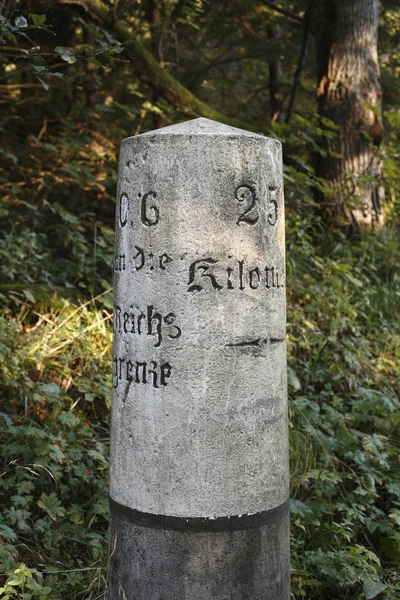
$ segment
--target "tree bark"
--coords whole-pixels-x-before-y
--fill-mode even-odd
[[[307,53],[309,36],[309,31],[308,22],[307,18],[304,18],[303,27],[303,31],[301,47],[297,67],[295,73],[291,92],[285,120],[287,124],[289,123],[293,112],[296,95],[297,90],[301,82],[301,77]]]
[[[282,63],[279,58],[274,58],[269,63],[269,80],[270,102],[271,122],[283,123],[285,119],[283,111],[283,76]],[[274,40],[279,39],[281,34],[280,27],[276,22],[267,30],[268,38]],[[278,0],[272,0],[272,4],[275,5]]]
[[[334,219],[342,216],[357,229],[373,228],[383,224],[384,186],[382,176],[382,159],[378,153],[382,137],[381,94],[377,47],[378,31],[378,0],[310,0],[307,16],[310,29],[315,38],[316,46],[318,84],[317,95],[319,115],[333,121],[337,127],[336,135],[325,140],[323,153],[317,158],[316,169],[317,175],[327,180],[332,193],[318,199]]]
[[[282,110],[283,106],[283,78],[282,63],[280,59],[276,59],[269,62],[269,86],[270,94],[271,122],[283,123],[285,119],[284,114]],[[270,39],[276,39],[280,37],[280,29],[279,25],[275,24],[269,29],[268,34]]]
[[[153,56],[157,59],[161,66],[163,62],[163,56],[160,26],[161,24],[161,19],[160,8],[158,0],[148,0],[145,9],[146,18],[149,24],[151,39],[151,48]],[[152,113],[153,129],[157,129],[164,126],[164,117],[160,114]],[[160,95],[159,90],[155,88],[152,94],[151,101],[153,105],[156,105]]]

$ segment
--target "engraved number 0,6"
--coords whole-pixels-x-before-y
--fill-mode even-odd
[[[250,225],[254,225],[258,222],[259,218],[259,214],[258,210],[256,194],[254,187],[247,184],[245,184],[238,187],[235,192],[235,198],[240,202],[246,203],[246,208],[244,212],[240,215],[236,222],[238,226],[242,223],[246,223]]]
[[[147,227],[155,226],[159,223],[160,213],[158,208],[151,200],[151,199],[155,200],[157,197],[157,193],[153,191],[150,191],[143,195],[139,192],[138,197],[140,201],[140,218],[142,223]],[[128,223],[130,210],[130,200],[127,193],[121,194],[119,202],[118,215],[119,224],[121,228],[125,227]]]

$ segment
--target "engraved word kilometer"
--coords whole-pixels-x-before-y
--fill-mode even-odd
[[[234,261],[233,266],[226,268],[226,266],[220,264],[220,261],[209,256],[195,261],[191,263],[189,268],[188,289],[189,292],[200,292],[204,289],[212,289],[219,291],[224,289],[231,290],[238,290],[242,291],[246,289],[255,290],[259,288],[269,289],[285,287],[284,274],[284,269],[275,266],[255,267],[251,267],[247,266],[244,259]],[[228,256],[229,260],[233,257]]]

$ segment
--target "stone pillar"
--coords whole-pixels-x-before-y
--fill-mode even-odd
[[[121,151],[116,220],[116,234],[111,475],[111,514],[109,600],[289,600],[288,439],[286,373],[284,218],[281,145],[278,141],[201,118],[123,140]]]

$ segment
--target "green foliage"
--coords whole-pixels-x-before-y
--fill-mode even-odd
[[[300,217],[288,206],[288,290],[289,376],[291,432],[293,598],[356,600],[378,597],[386,600],[399,598],[400,584],[396,567],[400,559],[400,460],[398,456],[400,356],[400,337],[396,331],[400,298],[398,294],[399,274],[395,263],[400,241],[390,228],[351,243],[338,234],[327,240],[316,217]],[[2,585],[9,585],[22,562],[37,586],[28,592],[44,595],[38,586],[52,589],[51,597],[96,598],[103,591],[106,568],[108,416],[111,383],[109,313],[93,301],[76,306],[65,300],[58,307],[34,315],[30,300],[24,297],[18,309],[6,309],[1,318],[1,385],[4,400],[0,444],[6,463],[0,482],[0,493],[5,510],[0,517],[0,535],[4,542],[0,553],[1,571],[8,575]]]
[[[4,508],[0,517],[0,533],[3,543],[0,553],[0,572],[8,574],[4,587],[10,598],[42,598],[51,592],[51,598],[95,598],[104,586],[104,571],[106,563],[108,508],[108,432],[107,423],[111,386],[109,365],[111,344],[110,315],[92,302],[75,307],[65,300],[63,308],[39,314],[35,323],[31,325],[26,305],[16,317],[7,310],[1,317],[2,342],[0,346],[1,362],[1,384],[3,410],[0,414],[0,447],[5,466],[0,478],[0,501]]]
[[[0,588],[0,592],[2,600],[11,600],[14,598],[20,598],[26,600],[36,599],[41,600],[48,598],[50,593],[53,591],[51,587],[43,584],[43,575],[35,569],[31,570],[27,568],[25,564],[21,563],[9,576],[6,581],[4,586]]]
[[[336,235],[328,239],[307,233],[305,219],[289,216],[289,270],[288,303],[290,418],[291,451],[293,598],[326,599],[400,598],[400,578],[396,568],[400,555],[399,536],[396,530],[399,500],[400,463],[398,451],[400,379],[400,338],[398,334],[399,286],[400,275],[390,256],[398,256],[400,244],[395,232],[387,229],[373,236],[365,235],[356,244]],[[309,232],[317,224],[309,223]]]

